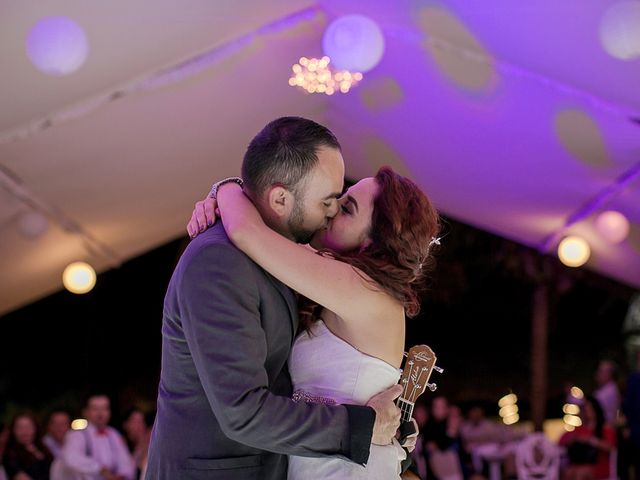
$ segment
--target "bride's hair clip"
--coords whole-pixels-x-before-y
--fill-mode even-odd
[[[424,265],[427,260],[428,256],[428,252],[424,257],[418,264],[416,270],[415,269],[417,275],[418,274],[422,271]],[[427,249],[430,249],[434,244],[437,245],[441,245],[441,241],[442,237],[432,237]]]

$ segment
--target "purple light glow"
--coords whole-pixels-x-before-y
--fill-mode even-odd
[[[28,36],[26,48],[28,57],[37,68],[48,75],[61,76],[71,74],[81,67],[87,57],[89,49],[86,35],[80,26],[67,17],[46,17],[37,22],[32,28]]]

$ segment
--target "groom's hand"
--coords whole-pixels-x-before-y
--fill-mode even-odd
[[[404,388],[398,384],[371,398],[367,405],[375,410],[376,416],[371,443],[379,445],[387,445],[391,443],[400,424],[401,412],[399,408],[395,405],[394,401],[402,392]]]

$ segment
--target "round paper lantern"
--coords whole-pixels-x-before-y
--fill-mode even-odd
[[[88,264],[84,262],[74,262],[66,267],[63,273],[63,283],[66,289],[73,293],[80,294],[86,293],[92,290],[96,282],[96,274],[93,268]]]
[[[561,241],[558,247],[558,255],[562,263],[570,267],[579,267],[585,264],[589,259],[591,252],[590,246],[583,238],[575,236],[569,236]]]
[[[615,244],[619,243],[625,240],[629,234],[630,226],[629,222],[625,216],[619,212],[611,210],[600,213],[596,218],[595,222],[596,230],[609,242]]]
[[[87,57],[89,48],[85,33],[79,25],[67,17],[46,17],[37,22],[32,28],[28,36],[26,48],[28,56],[34,65],[40,70],[48,75],[59,76],[71,74],[81,67]]]
[[[325,31],[323,38],[323,48],[325,53],[331,60],[332,65],[336,68],[342,70],[348,70],[352,72],[365,72],[370,70],[378,64],[384,52],[384,37],[378,25],[368,17],[361,15],[347,15],[334,20]]]
[[[21,233],[26,237],[32,239],[36,238],[44,234],[47,229],[49,224],[46,216],[39,212],[32,211],[21,215],[18,220],[18,226]]]
[[[615,58],[622,60],[632,60],[640,57],[640,1],[634,0],[632,1],[624,1],[616,3],[609,7],[601,20],[599,33],[602,46],[607,53]]]

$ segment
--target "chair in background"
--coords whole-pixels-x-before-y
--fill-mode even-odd
[[[519,480],[558,480],[559,476],[560,458],[560,451],[558,447],[545,438],[544,433],[536,432],[528,435],[520,442],[516,448],[515,456],[517,476]]]

